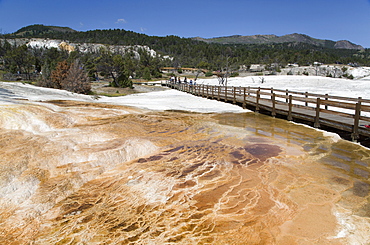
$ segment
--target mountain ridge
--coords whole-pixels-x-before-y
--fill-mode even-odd
[[[197,37],[189,38],[188,39],[196,41],[202,41],[207,43],[230,44],[270,44],[293,43],[303,43],[331,49],[341,49],[364,50],[365,48],[360,45],[355,44],[347,40],[343,40],[335,41],[323,39],[319,39],[311,37],[305,34],[294,33],[290,34],[279,36],[272,34],[268,35],[262,34],[250,35],[248,36],[236,35],[208,38]],[[82,31],[77,31],[73,29],[68,27],[52,26],[47,26],[40,24],[35,24],[24,27],[13,33],[13,36],[18,37],[39,37],[47,35],[59,34],[68,33],[85,33]],[[132,32],[130,31],[126,31],[127,33]]]
[[[306,43],[314,45],[328,48],[343,49],[350,49],[363,50],[364,48],[360,45],[355,44],[347,40],[333,41],[332,40],[318,39],[311,37],[305,34],[294,33],[281,36],[273,35],[275,34],[265,35],[258,34],[256,35],[251,35],[247,36],[237,35],[218,37],[210,38],[194,37],[193,40],[203,41],[209,43],[232,44],[263,44],[286,43]]]
[[[36,24],[34,25],[30,25],[22,28],[13,33],[13,34],[17,36],[24,37],[42,34],[51,33],[56,33],[60,32],[64,33],[69,32],[79,32],[69,27],[51,26],[47,26],[40,24]]]

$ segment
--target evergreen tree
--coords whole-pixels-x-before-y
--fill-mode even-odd
[[[32,72],[34,63],[34,58],[29,50],[26,45],[23,45],[18,47],[8,50],[5,55],[4,58],[6,68],[13,73],[17,73],[28,74]]]

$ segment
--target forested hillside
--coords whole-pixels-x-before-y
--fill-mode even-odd
[[[149,47],[160,53],[174,57],[171,66],[196,67],[200,65],[204,68],[216,70],[222,68],[225,64],[226,57],[229,57],[229,64],[236,66],[257,63],[269,64],[276,63],[283,65],[290,63],[297,63],[302,65],[311,64],[316,61],[323,63],[357,63],[361,65],[370,65],[370,49],[360,50],[337,49],[300,42],[293,42],[261,44],[226,44],[208,43],[188,38],[182,38],[175,36],[157,37],[159,36],[150,36],[120,29],[108,30],[97,30],[82,32],[78,32],[65,27],[60,29],[60,31],[55,31],[55,27],[44,28],[44,31],[31,31],[34,29],[41,30],[40,24],[23,28],[14,34],[8,35],[6,37],[21,37],[20,33],[28,33],[23,37],[35,37],[66,40],[77,43],[98,43],[114,45],[144,45]]]
[[[209,43],[189,38],[182,38],[175,36],[157,37],[120,29],[108,30],[97,30],[82,32],[76,31],[66,27],[58,27],[38,25],[25,27],[14,33],[0,36],[0,68],[7,72],[16,73],[16,72],[29,74],[35,71],[41,72],[45,81],[50,80],[52,72],[57,68],[58,63],[65,61],[72,65],[77,59],[92,79],[98,74],[112,78],[112,86],[130,86],[129,78],[139,78],[150,79],[154,77],[161,77],[160,68],[164,66],[201,68],[211,70],[224,70],[227,66],[229,71],[237,71],[241,65],[248,67],[252,64],[266,64],[268,68],[271,63],[283,67],[290,63],[296,63],[300,65],[308,65],[318,62],[329,64],[337,63],[344,64],[350,63],[365,66],[370,66],[370,49],[359,50],[349,49],[337,49],[300,42],[294,42],[259,44],[231,44]],[[43,38],[63,40],[73,43],[97,43],[109,45],[115,45],[149,47],[161,55],[154,56],[143,49],[137,49],[122,53],[115,53],[103,48],[99,52],[91,53],[82,53],[77,50],[69,52],[55,48],[46,49],[30,47],[25,45],[21,46],[12,45],[7,40],[17,38]],[[162,58],[167,55],[171,58]]]
[[[316,39],[311,37],[307,35],[295,33],[294,34],[290,34],[282,36],[270,35],[258,35],[246,36],[236,35],[223,37],[211,38],[206,38],[208,39],[198,37],[193,39],[198,40],[210,43],[233,44],[265,44],[288,43],[305,43],[310,44],[315,46],[319,46],[328,48],[347,49],[363,50],[364,49],[361,45],[357,45],[350,42],[346,40],[337,41],[337,42],[329,40]]]

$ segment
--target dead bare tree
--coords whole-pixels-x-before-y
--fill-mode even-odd
[[[225,81],[227,81],[226,76],[227,78],[226,73],[220,72],[219,73],[218,71],[217,76],[219,82],[219,86],[220,85],[224,86],[225,85]],[[227,85],[227,82],[226,83]]]
[[[226,67],[224,72],[221,71],[217,73],[218,81],[219,81],[219,85],[226,86],[227,86],[227,81],[228,83],[227,79],[229,75],[229,66],[228,62],[230,57],[228,56],[226,59]]]
[[[74,92],[77,93],[87,94],[91,91],[91,86],[89,78],[78,60],[76,60],[70,67],[67,74],[66,78],[62,81],[62,88],[68,91]]]

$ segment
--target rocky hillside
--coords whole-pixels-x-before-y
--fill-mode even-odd
[[[256,35],[246,36],[236,35],[223,37],[209,38],[207,39],[199,37],[194,38],[194,39],[207,42],[208,43],[233,44],[262,44],[285,43],[293,42],[300,43],[306,43],[314,45],[328,48],[345,49],[350,49],[361,50],[365,49],[362,46],[354,44],[348,41],[344,40],[335,42],[336,41],[317,39],[313,38],[307,35],[295,33],[291,34],[282,36],[270,35]]]
[[[360,45],[357,45],[350,42],[346,40],[340,40],[342,41],[337,41],[334,46],[334,48],[341,49],[354,49],[361,50],[365,49]]]

